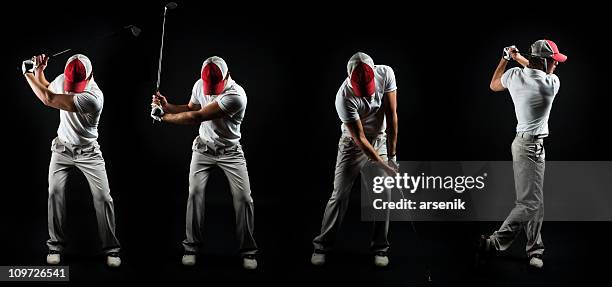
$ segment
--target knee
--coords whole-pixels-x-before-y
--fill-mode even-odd
[[[199,183],[196,181],[190,179],[189,186],[189,197],[193,197],[198,196],[203,194],[204,190],[204,185]]]
[[[519,202],[519,205],[522,206],[524,211],[528,214],[533,214],[537,212],[540,208],[542,205],[542,203],[538,201],[523,201]]]
[[[234,201],[239,204],[249,204],[253,202],[253,200],[251,196],[250,195],[250,191],[248,190],[239,190],[239,191],[234,193]]]
[[[53,197],[58,196],[62,194],[64,189],[64,185],[58,183],[54,181],[50,180],[49,183],[48,189],[49,197]]]
[[[110,190],[105,190],[101,189],[96,191],[95,191],[91,194],[93,194],[93,198],[95,202],[112,203],[112,198],[110,195]]]

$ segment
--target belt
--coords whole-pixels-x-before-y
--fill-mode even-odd
[[[236,151],[239,149],[239,145],[236,145],[229,147],[222,148],[215,150],[205,145],[204,151],[211,154],[216,155],[222,155],[229,152]]]
[[[197,149],[198,151],[207,153],[213,155],[222,155],[229,152],[236,151],[240,148],[240,144],[236,145],[214,149],[202,141],[200,137],[197,137],[197,140],[198,144]]]
[[[366,136],[366,138],[372,145],[376,140],[381,139],[386,139],[386,135],[384,134],[377,134],[379,135],[371,136]],[[353,141],[353,139],[351,135],[342,135],[341,137],[347,138],[352,141]]]
[[[532,134],[525,132],[517,132],[516,134],[516,138],[517,137],[529,140],[533,140],[542,139],[548,136],[547,134],[532,135]]]

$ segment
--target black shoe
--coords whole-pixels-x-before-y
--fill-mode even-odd
[[[477,251],[479,255],[484,256],[490,256],[494,255],[496,251],[494,246],[489,237],[482,234],[478,242],[478,249]]]
[[[481,236],[478,241],[475,259],[475,267],[477,268],[488,259],[492,257],[494,257],[497,252],[493,244],[488,236],[482,235]]]

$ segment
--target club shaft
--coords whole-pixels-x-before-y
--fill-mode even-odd
[[[159,55],[158,66],[156,89],[158,91],[159,91],[160,85],[160,81],[162,65],[163,51],[164,42],[165,30],[165,24],[166,18],[167,8],[164,8],[164,12],[162,25],[162,29],[161,42]]]
[[[56,57],[66,53],[72,50],[73,49],[69,48],[51,55],[50,57]]]

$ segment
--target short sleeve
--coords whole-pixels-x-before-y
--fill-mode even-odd
[[[233,116],[237,113],[244,109],[246,106],[247,101],[246,96],[242,96],[237,94],[228,94],[224,95],[217,100],[220,108],[229,116]]]
[[[349,98],[345,97],[341,89],[337,94],[335,104],[337,113],[342,122],[345,123],[354,122],[360,119],[358,112],[356,103]]]
[[[501,78],[501,83],[504,88],[509,89],[512,82],[516,77],[516,75],[519,71],[520,73],[520,68],[516,67],[511,69],[510,69],[505,72],[504,73]]]
[[[198,98],[198,91],[200,91],[199,87],[200,88],[202,86],[201,79],[197,81],[196,81],[192,89],[191,98],[190,97],[190,102],[197,105],[201,105],[201,104]]]
[[[74,102],[76,108],[79,113],[93,113],[97,112],[101,110],[103,106],[102,97],[99,96],[91,92],[87,91],[80,93],[75,93],[73,98]]]
[[[62,94],[64,93],[63,88],[63,74],[58,76],[49,84],[49,87],[48,87],[51,92],[58,94]]]
[[[384,83],[385,83],[384,91],[385,93],[390,92],[397,90],[396,81],[394,72],[392,68],[388,66],[385,66],[385,79]]]
[[[560,81],[557,75],[553,74],[552,75],[553,85],[554,91],[554,95],[557,95],[558,91],[559,93],[560,85]]]

